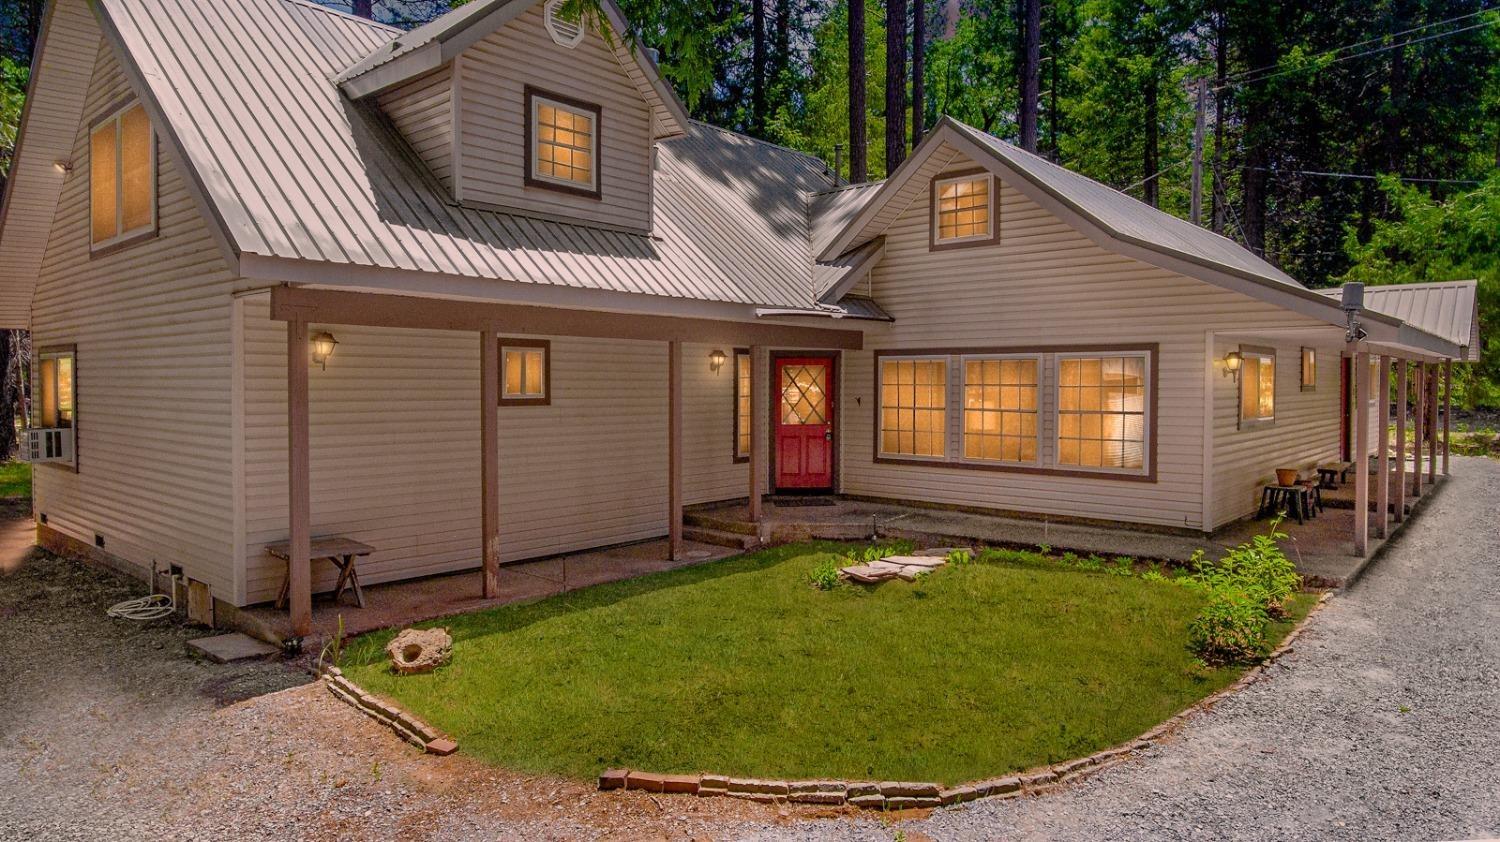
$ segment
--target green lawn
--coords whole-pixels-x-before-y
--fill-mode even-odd
[[[5,462],[0,464],[0,498],[30,498],[32,491],[31,467],[28,463],[20,462]]]
[[[514,770],[589,778],[608,767],[790,778],[826,777],[967,781],[1088,753],[1133,737],[1238,677],[1239,669],[1204,669],[1185,647],[1186,627],[1203,600],[1195,591],[1140,579],[1035,565],[980,563],[942,568],[922,582],[814,590],[805,576],[837,546],[802,544],[593,588],[531,604],[510,606],[443,620],[455,636],[453,662],[433,674],[399,677],[388,672],[381,650],[390,632],[355,640],[345,654],[345,671],[368,690],[393,698],[454,736],[467,754]],[[1296,599],[1294,615],[1304,616],[1314,600],[1305,594]],[[1278,640],[1292,625],[1288,621],[1273,632]]]

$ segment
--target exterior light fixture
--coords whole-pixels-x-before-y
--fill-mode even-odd
[[[53,164],[54,169],[58,172],[64,174],[70,173],[73,167],[71,161],[65,160],[56,160]]]
[[[338,342],[331,334],[325,331],[321,331],[311,338],[312,348],[312,361],[326,370],[326,363],[333,353]]]
[[[1236,382],[1237,380],[1237,375],[1242,365],[1242,354],[1238,351],[1229,351],[1224,358],[1224,362],[1226,370]]]
[[[709,355],[710,370],[716,374],[720,372],[725,363],[727,358],[725,352],[716,348]]]

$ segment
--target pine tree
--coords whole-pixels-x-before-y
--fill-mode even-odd
[[[907,9],[905,0],[886,0],[885,149],[885,164],[887,174],[892,173],[906,157],[906,133],[905,128],[907,69],[906,55]]]
[[[868,179],[866,120],[867,105],[866,100],[865,27],[866,17],[865,0],[848,0],[848,92],[850,183],[862,183]]]

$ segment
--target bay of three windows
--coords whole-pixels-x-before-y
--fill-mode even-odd
[[[877,448],[881,458],[1029,468],[1134,473],[1146,473],[1149,446],[1150,351],[1142,350],[1102,354],[1070,352],[924,355],[881,355],[877,362],[879,417]]]

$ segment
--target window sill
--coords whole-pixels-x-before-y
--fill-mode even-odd
[[[1129,473],[1107,469],[1068,468],[1021,464],[960,462],[910,457],[897,457],[878,455],[873,459],[876,464],[885,464],[1008,473],[1132,482],[1156,483],[1155,469],[1145,473]]]
[[[156,239],[159,235],[159,229],[155,225],[151,228],[101,245],[90,245],[90,260],[107,256],[147,241]]]

